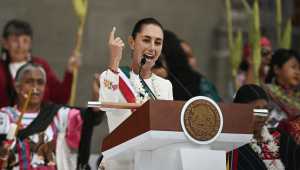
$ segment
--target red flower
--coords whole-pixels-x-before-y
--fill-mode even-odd
[[[272,134],[274,138],[278,138],[280,134],[278,131],[274,131]]]
[[[267,144],[266,143],[262,145],[262,148],[266,150],[268,150]]]
[[[264,159],[271,159],[271,155],[270,155],[267,153],[264,154]]]

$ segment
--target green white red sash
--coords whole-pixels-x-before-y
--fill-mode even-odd
[[[123,95],[127,102],[128,103],[136,103],[136,98],[137,94],[134,89],[129,80],[130,76],[129,72],[131,69],[127,66],[126,66],[118,69],[119,75],[119,87]],[[148,95],[152,100],[153,98],[146,86],[143,83],[143,87],[148,94]],[[132,109],[132,112],[136,111]]]

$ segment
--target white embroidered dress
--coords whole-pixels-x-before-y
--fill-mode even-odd
[[[118,76],[109,70],[102,73],[100,77],[100,89],[99,93],[100,95],[99,102],[112,102],[127,103],[127,102],[122,92],[119,88],[119,72]],[[157,98],[159,95],[159,99],[168,100],[173,100],[172,85],[170,81],[157,76],[152,73],[152,77],[148,79],[144,79],[145,82]],[[110,133],[132,114],[131,109],[113,109],[101,108],[101,110],[106,111],[108,121],[109,131]],[[118,162],[114,160],[108,160],[104,157],[102,161],[103,166],[108,170],[129,170],[133,169],[134,162],[130,161],[124,162]],[[128,82],[139,79],[135,75],[134,79],[130,79]],[[159,89],[153,87],[153,84],[158,85]],[[98,170],[103,170],[100,164]],[[160,94],[156,94],[155,91],[159,91]],[[155,83],[153,83],[153,78],[155,79]],[[139,85],[134,85],[132,86],[136,87]],[[129,73],[133,76],[134,73]],[[135,93],[138,94],[138,92]]]

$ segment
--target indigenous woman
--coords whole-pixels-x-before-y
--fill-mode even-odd
[[[300,158],[300,147],[284,133],[281,131],[275,131],[269,132],[266,126],[269,106],[268,100],[268,96],[262,88],[256,85],[250,84],[241,87],[238,91],[234,100],[234,103],[246,103],[252,105],[254,109],[264,109],[266,113],[262,114],[264,110],[260,110],[261,114],[253,116],[253,138],[250,143],[243,146],[233,151],[228,153],[227,167],[232,170],[298,170],[300,166],[299,160]]]
[[[240,69],[243,71],[236,77],[239,88],[240,87],[245,84],[254,84],[255,82],[253,59],[253,51],[250,45],[250,43],[248,43],[245,47],[243,51],[242,57],[242,61],[240,65]],[[261,37],[261,62],[259,70],[259,81],[263,83],[267,77],[270,66],[270,61],[272,57],[273,53],[273,50],[271,42],[265,37]],[[229,91],[230,99],[233,100],[233,97],[235,93],[232,82],[229,86]]]
[[[22,108],[24,108],[25,100],[29,97],[28,94],[31,88],[32,92],[28,104],[21,121],[20,128],[16,140],[17,144],[9,151],[4,146],[2,142],[0,149],[0,158],[3,160],[9,152],[7,165],[5,169],[34,169],[38,170],[47,169],[74,169],[74,164],[71,157],[69,147],[73,148],[77,148],[80,140],[81,128],[85,115],[93,115],[93,124],[99,124],[102,120],[104,113],[97,108],[93,109],[76,109],[59,105],[42,103],[42,99],[46,88],[47,77],[44,69],[36,63],[27,63],[20,68],[17,73],[14,81],[14,85],[17,92],[18,102],[14,107],[5,107],[0,110],[0,142],[5,140],[11,123],[17,123],[20,117]],[[93,91],[93,98],[97,101],[99,96],[98,93],[100,86],[94,86]],[[4,163],[0,160],[0,164]],[[94,80],[96,83],[98,80]]]
[[[193,52],[191,47],[186,45],[186,42],[182,47],[180,41],[174,33],[164,30],[164,45],[162,51],[163,55],[164,53],[166,63],[168,68],[178,79],[187,89],[193,96],[200,96],[200,95],[209,97],[215,101],[220,103],[220,99],[214,87],[210,81],[202,75],[194,71],[195,67],[195,60]],[[174,77],[169,76],[168,78],[171,82],[173,86],[174,96],[174,100],[184,100],[186,101],[190,99],[190,96],[184,91],[182,89],[173,78]]]
[[[292,116],[299,115],[300,113],[300,92],[296,89],[300,79],[300,58],[298,53],[294,51],[290,50],[286,50],[282,49],[277,51],[274,55],[271,61],[270,66],[271,68],[268,75],[266,79],[266,83],[260,84],[266,92],[270,98],[269,107],[270,112],[268,120],[268,125],[266,126],[270,129],[274,129],[278,126],[279,122]]]
[[[109,46],[111,54],[111,58],[108,70],[102,73],[100,80],[100,102],[144,103],[148,100],[154,98],[150,91],[150,89],[158,100],[173,100],[172,85],[169,81],[157,76],[149,71],[155,65],[155,61],[157,60],[161,53],[164,35],[162,26],[159,22],[152,18],[146,18],[137,22],[133,30],[132,34],[128,39],[129,45],[132,50],[132,60],[129,66],[119,68],[119,64],[122,57],[122,51],[125,45],[119,37],[114,38],[116,28],[113,28],[109,40]],[[128,117],[129,117],[134,110],[124,109],[100,109],[106,111],[107,111],[109,130],[111,132]],[[146,61],[140,72],[141,77],[144,79],[149,89],[141,82],[138,75],[141,67],[141,61],[144,57]]]
[[[114,38],[116,28],[113,28],[109,40],[109,46],[111,54],[111,58],[108,70],[102,73],[100,77],[100,102],[140,103],[144,103],[150,99],[154,99],[154,95],[158,100],[173,100],[172,85],[169,81],[155,75],[149,71],[155,64],[155,62],[161,54],[164,36],[163,29],[159,22],[152,18],[146,18],[137,22],[133,30],[132,35],[128,37],[129,46],[132,50],[132,60],[129,66],[119,68],[119,64],[122,57],[122,51],[124,48],[124,42],[119,38]],[[100,109],[107,112],[109,131],[111,132],[121,124],[125,119],[131,115],[134,110],[124,109]],[[133,169],[133,162],[119,164],[113,160],[107,160],[105,158],[102,162],[103,166],[108,169]],[[141,77],[144,79],[149,89],[141,82],[138,75],[141,67],[141,61],[144,57],[146,61],[140,72]],[[100,164],[99,168],[103,168]],[[153,95],[151,94],[150,89],[153,93]]]
[[[66,104],[69,100],[72,82],[72,73],[75,67],[81,67],[81,56],[73,54],[70,58],[67,65],[63,82],[60,82],[56,77],[50,67],[48,62],[39,58],[31,56],[31,52],[32,38],[33,34],[30,25],[26,21],[20,20],[13,20],[8,22],[4,28],[2,38],[2,53],[0,57],[0,96],[1,94],[0,103],[0,108],[6,106],[10,105],[10,101],[14,100],[15,93],[13,87],[13,81],[16,75],[17,70],[22,66],[28,62],[37,63],[43,67],[46,73],[47,77],[47,82],[45,86],[45,90],[44,95],[42,102],[53,102],[59,104]],[[15,103],[11,103],[12,107]]]

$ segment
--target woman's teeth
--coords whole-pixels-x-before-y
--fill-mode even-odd
[[[149,62],[153,60],[151,59],[155,56],[149,54],[145,54],[143,55],[147,62],[148,61]]]

